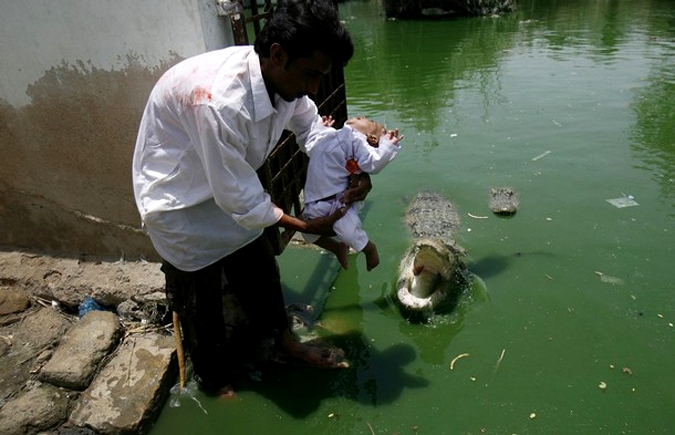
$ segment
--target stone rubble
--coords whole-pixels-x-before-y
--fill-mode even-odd
[[[80,427],[90,427],[103,434],[134,433],[142,433],[149,428],[153,415],[160,410],[168,395],[170,387],[175,381],[178,369],[171,366],[175,348],[173,337],[151,333],[131,337],[122,344],[112,358],[75,404],[74,409],[70,416],[70,422]]]
[[[101,361],[118,343],[122,330],[119,320],[114,313],[101,311],[90,311],[77,323],[66,334],[48,362],[43,366],[38,375],[40,381],[47,382],[55,386],[76,390],[84,390],[91,382]]]
[[[168,397],[171,386],[177,382],[177,363],[171,325],[165,325],[166,309],[163,294],[163,277],[157,263],[119,261],[105,262],[64,259],[19,252],[0,252],[0,427],[3,435],[110,435],[147,433]],[[77,308],[88,297],[111,307],[123,306],[119,312],[93,310],[78,319]]]

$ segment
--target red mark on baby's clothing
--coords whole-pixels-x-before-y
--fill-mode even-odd
[[[360,169],[358,163],[353,159],[348,159],[346,163],[346,167],[347,171],[351,174],[356,174],[360,172]]]

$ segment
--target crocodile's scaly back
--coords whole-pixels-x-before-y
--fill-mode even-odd
[[[407,210],[405,217],[405,222],[412,236],[417,239],[429,238],[432,239],[437,238],[448,244],[454,244],[454,239],[460,225],[460,217],[454,205],[445,197],[435,192],[419,192],[411,202]]]

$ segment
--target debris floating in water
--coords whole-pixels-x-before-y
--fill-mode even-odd
[[[627,195],[619,198],[609,199],[605,200],[617,208],[622,208],[640,205],[633,199],[635,198],[631,195]]]
[[[607,384],[604,382],[600,382],[600,384],[598,386],[600,389],[604,391],[607,387]]]
[[[536,161],[542,158],[551,153],[551,152],[552,151],[548,150],[543,153],[533,158],[532,157],[532,161]]]
[[[595,274],[599,276],[602,282],[613,284],[617,284],[619,285],[623,284],[623,280],[620,278],[607,275],[599,271],[595,271]]]
[[[495,372],[497,371],[504,357],[506,349],[503,349],[499,358],[495,366]]]
[[[470,213],[467,213],[468,216],[475,219],[488,219],[488,216],[482,216],[474,215]]]
[[[457,361],[462,358],[470,356],[469,355],[468,353],[458,354],[455,358],[454,357],[450,364],[450,370],[454,370],[454,366]]]

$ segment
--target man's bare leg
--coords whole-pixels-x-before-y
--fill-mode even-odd
[[[281,335],[281,347],[293,357],[301,360],[313,366],[321,368],[345,368],[349,367],[349,363],[343,360],[344,356],[344,352],[338,348],[326,348],[318,346],[314,346],[301,343],[293,334],[288,328]]]
[[[333,253],[336,257],[344,269],[348,269],[348,255],[349,247],[344,243],[332,238],[328,237],[320,237],[315,243],[316,245]]]
[[[378,252],[375,244],[369,241],[362,251],[366,255],[366,260],[367,270],[369,271],[378,266],[380,261]]]

